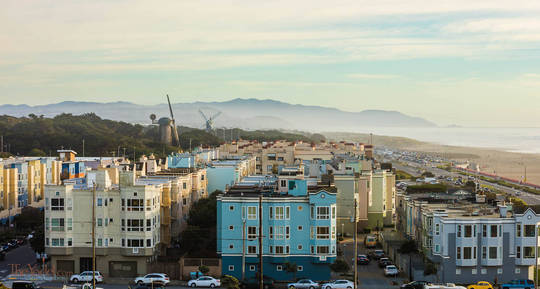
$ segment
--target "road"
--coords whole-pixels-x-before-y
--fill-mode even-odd
[[[520,198],[528,204],[532,205],[536,205],[540,204],[540,195],[537,195],[525,192],[508,187],[493,183],[478,179],[480,184],[486,186],[490,186],[496,189],[516,197]],[[442,175],[446,176],[450,176],[453,178],[462,177],[464,176],[454,172],[450,172],[437,168],[422,166],[418,164],[414,164],[414,166],[410,164],[405,166],[400,163],[394,160],[392,164],[396,169],[404,171],[412,175],[418,175],[418,169],[428,171],[434,174],[436,177]]]
[[[19,267],[24,267],[28,268],[28,265],[32,265],[36,263],[35,254],[30,245],[26,244],[6,253],[6,256],[4,260],[0,262],[0,278],[4,278],[11,273],[12,269],[12,264],[19,264]]]
[[[399,288],[399,285],[403,284],[405,278],[399,277],[385,277],[382,268],[379,268],[376,261],[372,260],[369,265],[358,265],[358,271],[359,288],[372,289],[378,289]],[[352,240],[347,240],[340,243],[344,254],[344,258],[353,269],[354,247]],[[367,250],[363,247],[363,241],[364,235],[359,235],[358,244],[358,254],[367,254]]]

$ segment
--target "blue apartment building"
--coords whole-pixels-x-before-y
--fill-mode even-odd
[[[233,187],[217,198],[217,249],[222,258],[222,273],[234,276],[238,279],[255,277],[259,266],[259,223],[262,218],[263,234],[263,275],[279,281],[292,280],[296,277],[317,280],[329,280],[331,272],[329,265],[336,260],[336,192],[335,187],[309,186],[305,179],[278,179],[272,185],[267,182]],[[286,271],[286,262],[295,263],[298,269],[296,276]],[[262,216],[259,213],[259,196],[262,196]]]

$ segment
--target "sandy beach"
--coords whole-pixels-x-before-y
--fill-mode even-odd
[[[479,164],[481,171],[519,180],[523,178],[526,169],[527,182],[536,184],[540,184],[540,154],[534,154],[507,152],[502,150],[483,148],[452,146],[443,145],[419,141],[412,139],[401,137],[383,136],[373,135],[373,145],[419,152],[442,156],[448,159],[459,161],[467,161]],[[325,133],[324,135],[330,140],[347,140],[359,142],[369,143],[369,134],[341,133]]]

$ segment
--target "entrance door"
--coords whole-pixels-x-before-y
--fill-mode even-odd
[[[80,259],[80,273],[84,272],[85,271],[92,271],[92,258],[82,257]],[[97,271],[98,271],[97,267],[96,270]]]

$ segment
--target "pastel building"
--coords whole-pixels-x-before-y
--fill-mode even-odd
[[[208,182],[208,191],[213,192],[217,190],[225,191],[227,187],[239,182],[245,177],[256,173],[256,158],[247,156],[241,158],[211,161],[207,168]]]
[[[275,182],[261,182],[251,185],[235,186],[217,198],[217,249],[222,258],[222,273],[232,275],[240,279],[254,277],[259,268],[259,250],[262,250],[264,275],[280,281],[293,280],[295,276],[285,270],[286,262],[295,263],[298,267],[297,278],[310,278],[314,280],[329,280],[331,276],[329,265],[336,260],[336,238],[337,234],[336,223],[336,191],[334,187],[309,186],[308,181],[299,179],[280,179]],[[262,222],[262,248],[258,246],[259,228]],[[258,211],[262,205],[262,214]]]

